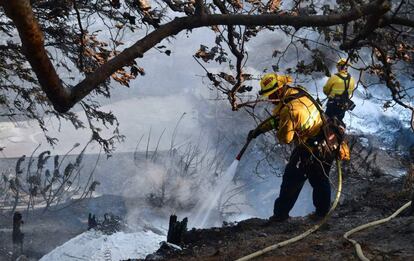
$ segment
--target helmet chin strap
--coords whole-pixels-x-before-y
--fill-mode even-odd
[[[278,95],[279,91],[280,90],[276,90],[276,91],[268,96],[268,98],[274,100],[279,99],[280,96]]]
[[[287,85],[285,84],[283,87],[278,90],[277,90],[276,94],[277,92],[276,96],[277,95],[279,99],[282,99],[284,94],[285,93],[287,89]]]
[[[286,85],[285,85],[281,88],[280,88],[270,95],[269,96],[268,98],[271,100],[275,100],[276,101],[272,103],[276,103],[280,102],[281,99],[287,88],[286,89]]]
[[[347,72],[348,70],[347,66],[345,65],[340,65],[342,66],[337,66],[338,71],[341,72],[339,71],[343,71]]]

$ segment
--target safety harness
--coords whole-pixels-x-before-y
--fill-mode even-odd
[[[288,87],[298,91],[298,93],[291,95],[290,95],[286,97],[281,100],[284,105],[285,105],[292,101],[303,97],[307,97],[310,96],[307,92],[305,88],[301,86],[297,86],[299,87]],[[312,121],[314,121],[316,117],[315,113],[317,114],[319,110],[318,111],[318,106],[316,103],[315,105],[317,109],[317,110],[310,113],[308,120],[301,126],[300,127],[301,131],[305,131],[311,127],[312,125]],[[312,104],[313,103],[315,102],[311,100]]]
[[[333,103],[337,105],[340,108],[345,111],[350,110],[352,111],[355,107],[355,105],[352,101],[349,96],[349,90],[351,77],[349,73],[348,72],[346,77],[343,76],[339,73],[334,74],[339,78],[344,81],[345,90],[344,91],[341,95],[335,96],[328,101],[328,103]]]
[[[342,98],[350,99],[349,98],[349,88],[351,76],[347,72],[347,76],[345,77],[340,74],[341,73],[336,73],[335,75],[344,81],[345,90],[344,91],[340,96],[342,96]]]
[[[318,102],[306,91],[304,87],[299,86],[297,87],[288,87],[298,91],[296,94],[285,97],[282,101],[285,104],[302,97],[306,97],[314,104],[316,108],[319,112],[323,123],[322,130],[322,135],[318,135],[314,139],[310,139],[311,142],[315,142],[318,144],[310,144],[313,145],[317,145],[318,149],[319,149],[321,154],[328,157],[336,157],[339,151],[341,143],[345,140],[345,125],[339,120],[335,118],[328,118]]]

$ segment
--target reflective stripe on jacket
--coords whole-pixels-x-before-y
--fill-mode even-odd
[[[323,86],[323,91],[328,97],[332,98],[336,96],[339,96],[343,94],[345,90],[345,85],[344,80],[339,77],[336,75],[332,75],[328,80],[324,87]],[[352,95],[355,89],[355,81],[353,77],[350,77],[349,89],[348,90],[349,97],[352,97]],[[340,75],[344,77],[347,77],[348,73],[341,70]]]

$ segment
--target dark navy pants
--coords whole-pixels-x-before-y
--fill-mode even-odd
[[[345,115],[346,110],[345,110],[333,100],[329,99],[327,103],[326,114],[329,118],[331,118],[335,117],[339,120],[342,121]]]
[[[274,216],[283,219],[288,217],[290,211],[293,207],[298,197],[306,179],[308,179],[313,189],[313,203],[316,209],[316,215],[323,216],[327,214],[330,208],[331,198],[331,192],[329,178],[329,173],[333,160],[334,159],[322,159],[318,154],[313,154],[306,148],[302,145],[298,145],[293,151],[284,173],[279,196],[276,200],[274,206]]]

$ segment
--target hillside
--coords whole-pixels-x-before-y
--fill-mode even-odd
[[[373,152],[376,156],[363,157],[368,151],[357,145],[353,150],[360,150],[359,159],[354,158],[352,165],[365,163],[366,168],[373,158],[377,165],[375,169],[363,168],[354,169],[353,166],[345,164],[344,173],[343,194],[339,205],[327,223],[318,231],[303,240],[271,252],[256,260],[358,260],[353,246],[342,237],[345,232],[355,227],[390,215],[409,200],[408,188],[413,181],[403,177],[395,177],[385,172],[393,156],[382,151]],[[161,250],[146,259],[152,259],[161,257],[166,260],[233,260],[249,254],[271,245],[293,237],[303,232],[317,222],[306,216],[293,218],[281,223],[269,223],[263,219],[253,218],[219,228],[203,229],[193,229],[184,236],[183,250],[178,252]],[[372,260],[414,260],[414,216],[405,211],[398,217],[383,225],[356,233],[352,238],[360,242],[366,256]],[[411,173],[406,177],[413,176],[411,168]]]

